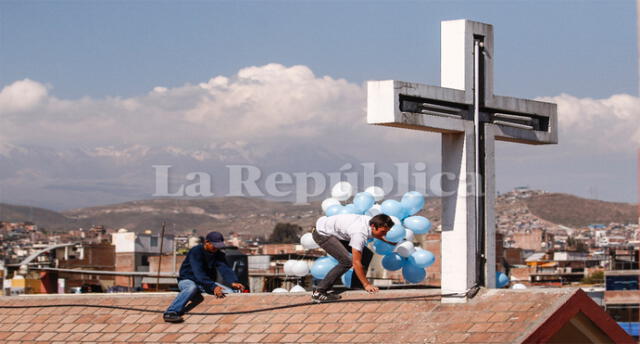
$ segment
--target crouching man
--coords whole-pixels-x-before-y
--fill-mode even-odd
[[[201,294],[203,292],[214,295],[218,298],[224,297],[223,288],[215,283],[214,280],[217,272],[221,274],[225,282],[235,289],[243,290],[244,286],[240,283],[238,283],[238,279],[233,270],[226,264],[225,255],[220,249],[224,247],[224,240],[222,234],[218,232],[209,232],[206,237],[204,244],[198,245],[192,248],[188,253],[180,268],[178,280],[179,293],[175,299],[165,312],[163,317],[165,322],[183,322],[182,315],[187,311],[204,300]],[[188,308],[189,301],[191,301]]]
[[[393,220],[388,215],[382,214],[371,217],[365,215],[347,214],[342,214],[329,217],[324,216],[317,220],[315,229],[312,234],[314,241],[330,255],[339,262],[334,268],[330,270],[314,291],[312,295],[313,302],[318,303],[325,301],[333,301],[341,298],[338,294],[328,292],[340,277],[352,267],[355,275],[366,291],[370,293],[378,292],[378,288],[372,285],[366,277],[366,264],[367,268],[372,255],[371,251],[366,246],[369,238],[376,238],[393,245],[397,244],[387,241],[384,237],[394,224]],[[367,263],[363,265],[363,252],[368,256]],[[357,281],[352,278],[352,284]]]

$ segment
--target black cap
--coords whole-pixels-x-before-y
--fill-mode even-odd
[[[223,235],[219,232],[213,232],[207,233],[205,240],[210,242],[217,248],[221,248],[225,247]]]

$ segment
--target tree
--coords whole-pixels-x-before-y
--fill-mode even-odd
[[[600,284],[604,283],[604,271],[598,270],[599,271],[595,271],[589,275],[587,277],[583,278],[582,283],[587,284]]]
[[[270,242],[279,243],[298,243],[300,238],[300,234],[303,228],[298,225],[293,224],[289,223],[277,223],[269,239]]]

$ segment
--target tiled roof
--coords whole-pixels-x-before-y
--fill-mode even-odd
[[[459,342],[470,343],[506,343],[523,342],[537,330],[558,310],[582,292],[574,289],[482,290],[466,304],[442,304],[439,299],[439,290],[408,290],[384,291],[374,296],[355,291],[343,294],[343,302],[315,305],[307,304],[310,299],[309,293],[295,294],[249,294],[231,295],[221,300],[208,295],[181,324],[167,324],[162,321],[161,313],[173,299],[176,293],[110,294],[25,296],[0,297],[0,306],[37,306],[32,308],[0,309],[0,342],[119,342],[138,343],[161,342],[224,342],[273,343],[277,342],[316,343],[441,343]],[[86,305],[106,306],[115,308],[93,308]],[[55,306],[63,304],[78,305],[73,307]],[[117,307],[130,307],[136,309],[128,310]]]

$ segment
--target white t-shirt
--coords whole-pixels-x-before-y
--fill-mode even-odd
[[[333,236],[344,241],[349,241],[349,245],[353,248],[359,251],[362,251],[367,242],[367,239],[372,237],[369,223],[371,216],[352,214],[341,214],[328,217],[324,216],[318,219],[316,223],[316,230],[321,234],[327,236]]]

